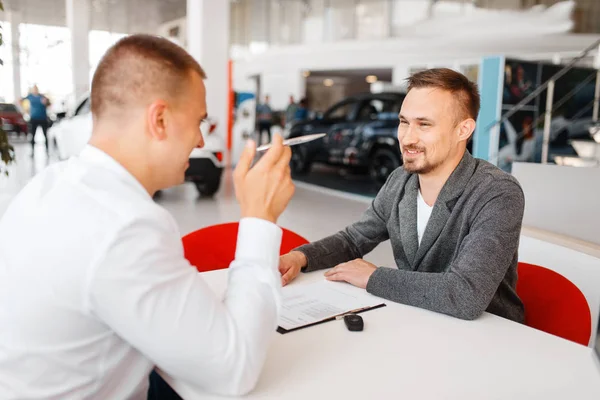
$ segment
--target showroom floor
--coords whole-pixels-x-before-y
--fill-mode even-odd
[[[347,170],[334,167],[330,167],[323,165],[313,165],[310,173],[301,175],[295,175],[294,180],[303,182],[345,192],[356,194],[363,196],[372,197],[376,196],[381,186],[373,181],[369,175],[365,173],[354,173]]]
[[[343,194],[333,190],[302,182],[297,182],[296,193],[289,206],[279,220],[279,224],[311,240],[315,240],[337,231],[358,218],[368,206],[370,199],[365,196]],[[222,188],[213,199],[199,198],[193,184],[185,184],[163,191],[156,201],[167,209],[174,217],[179,225],[182,235],[202,227],[223,222],[233,221],[239,219],[239,209],[235,200],[230,170],[224,172]],[[11,167],[9,177],[0,176],[0,218],[12,199],[25,184],[37,173],[43,170],[47,165],[59,161],[52,150],[49,158],[46,156],[43,142],[36,144],[34,157],[31,157],[31,149],[29,144],[23,140],[13,140],[17,157],[17,163]],[[366,259],[378,265],[388,265],[394,262],[389,241],[375,249]],[[332,174],[330,170],[325,174]]]

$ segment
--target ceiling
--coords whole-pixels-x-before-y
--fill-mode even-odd
[[[155,32],[160,24],[171,20],[184,17],[186,13],[186,0],[91,0],[90,18],[91,30],[103,30],[122,33],[144,32],[148,33]],[[66,26],[66,0],[3,0],[6,11],[14,10],[20,13],[22,23],[59,26]],[[3,15],[0,19],[5,19],[8,17]]]

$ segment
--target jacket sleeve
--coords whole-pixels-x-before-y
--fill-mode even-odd
[[[308,272],[333,267],[341,263],[362,257],[371,251],[379,244],[389,239],[387,224],[396,194],[394,188],[397,184],[403,169],[399,168],[392,173],[371,204],[358,221],[335,234],[315,242],[300,247],[296,249],[306,256],[308,263],[302,272]]]
[[[521,188],[514,182],[507,180],[499,183],[493,195],[480,210],[472,222],[471,229],[461,244],[457,256],[446,273],[428,273],[387,268],[378,268],[369,279],[367,291],[375,295],[400,303],[418,307],[464,319],[471,320],[477,318],[486,310],[517,253],[524,209],[524,197]]]

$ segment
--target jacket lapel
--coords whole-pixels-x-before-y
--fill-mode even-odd
[[[418,176],[414,174],[408,178],[404,188],[404,193],[398,207],[399,218],[400,224],[399,224],[401,240],[408,262],[412,265],[418,248],[417,225],[417,202],[418,180]]]
[[[413,268],[417,269],[423,258],[435,243],[451,215],[452,211],[457,199],[463,193],[466,186],[475,171],[477,163],[467,150],[461,161],[445,183],[435,203],[420,244],[418,247],[413,264]],[[416,231],[416,224],[414,230]]]

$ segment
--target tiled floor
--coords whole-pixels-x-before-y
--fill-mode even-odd
[[[296,193],[289,206],[277,223],[282,226],[294,231],[310,240],[315,240],[335,232],[360,217],[361,213],[368,207],[369,199],[342,195],[298,182]],[[223,183],[219,192],[213,199],[199,198],[193,184],[185,184],[165,191],[155,200],[173,214],[179,225],[182,235],[201,227],[223,222],[233,221],[239,219],[239,208],[235,200],[230,171],[225,171],[223,178]],[[53,151],[47,158],[43,143],[36,144],[34,157],[31,157],[31,149],[29,144],[23,141],[14,142],[18,164],[11,166],[9,178],[0,177],[0,218],[12,199],[31,178],[49,164],[58,161]],[[389,241],[375,249],[366,259],[378,265],[389,265],[394,262]]]

